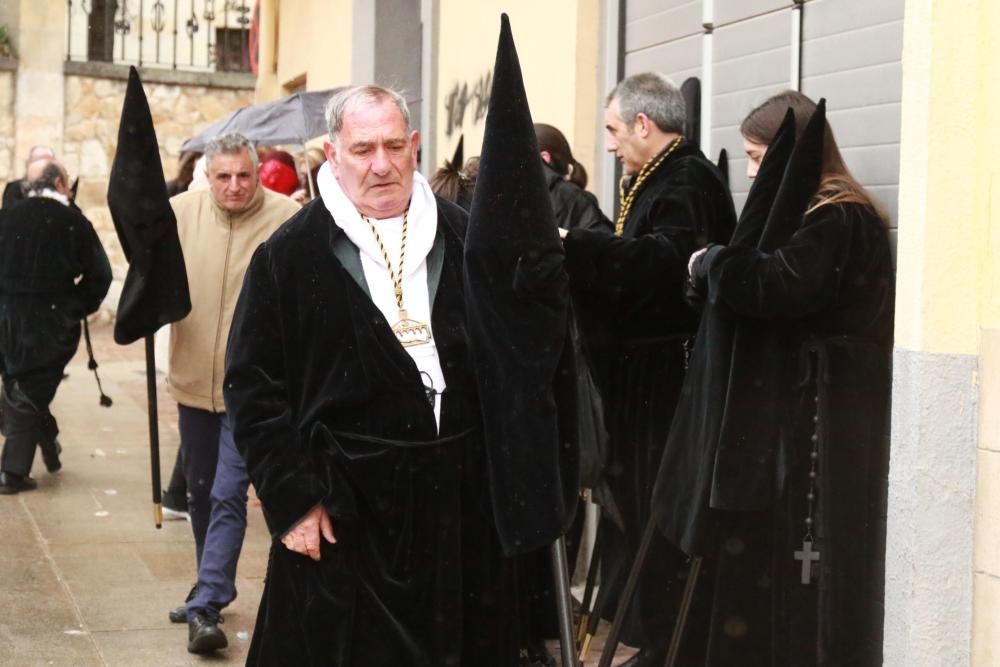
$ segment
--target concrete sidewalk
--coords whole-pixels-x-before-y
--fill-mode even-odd
[[[166,612],[182,602],[196,577],[193,537],[187,521],[166,521],[160,531],[153,526],[143,344],[119,347],[112,342],[110,325],[93,327],[94,346],[105,391],[114,401],[112,408],[100,408],[93,373],[87,370],[83,343],[51,408],[60,422],[63,470],[50,476],[37,456],[33,472],[40,488],[14,496],[0,496],[0,665],[114,666],[129,667],[244,663],[263,583],[269,540],[259,507],[252,502],[249,509],[249,529],[239,564],[237,586],[239,597],[226,612],[223,626],[231,647],[205,659],[186,652],[187,626],[170,624]],[[176,405],[166,393],[159,377],[161,464],[165,486],[177,451]]]
[[[87,369],[83,342],[51,407],[60,424],[63,470],[51,476],[37,455],[33,472],[39,489],[14,496],[0,496],[0,667],[57,666],[167,667],[205,664],[244,665],[266,570],[269,539],[259,506],[251,495],[248,532],[238,567],[238,599],[224,613],[229,648],[206,658],[186,652],[187,626],[169,623],[166,612],[181,603],[196,578],[193,538],[187,521],[165,521],[160,531],[153,526],[152,513],[144,354],[142,342],[121,348],[113,343],[110,324],[92,326],[93,343],[105,392],[114,400],[114,406],[102,409],[93,373]],[[162,482],[166,486],[178,445],[176,405],[166,393],[162,374],[157,378]],[[586,665],[597,665],[607,627],[603,622]],[[613,664],[618,664],[633,652],[622,647]],[[558,643],[550,642],[551,654],[558,656]]]

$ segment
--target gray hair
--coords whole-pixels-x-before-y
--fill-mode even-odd
[[[44,145],[35,145],[30,148],[25,164],[26,166],[34,161],[47,158],[51,159],[55,159],[55,152],[51,147]],[[43,153],[45,155],[38,155]]]
[[[207,142],[205,149],[206,167],[210,168],[213,157],[224,154],[233,156],[245,150],[249,155],[255,173],[259,165],[259,159],[254,144],[245,136],[239,133],[234,132],[217,136]]]
[[[349,106],[357,101],[364,101],[370,103],[377,103],[389,99],[398,107],[403,119],[408,133],[410,129],[410,114],[404,97],[398,92],[391,89],[376,85],[347,87],[333,95],[327,103],[325,114],[329,136],[336,143],[343,125],[343,116]]]
[[[667,76],[654,72],[646,72],[633,75],[619,82],[607,97],[606,104],[610,104],[613,100],[617,100],[621,119],[628,127],[633,125],[639,112],[648,116],[661,131],[683,133],[686,117],[686,106],[681,92]]]
[[[53,160],[46,164],[38,178],[28,183],[27,188],[28,192],[40,192],[45,189],[55,190],[58,180],[68,180],[68,175],[61,165]]]

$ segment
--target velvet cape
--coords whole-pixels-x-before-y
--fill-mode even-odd
[[[467,215],[456,206],[438,198],[438,232],[428,263],[433,331],[447,385],[442,400],[440,433],[417,368],[369,297],[358,253],[319,199],[306,206],[259,248],[250,264],[229,337],[225,394],[237,446],[245,459],[274,541],[248,663],[328,666],[395,665],[516,665],[516,638],[509,631],[510,562],[502,558],[491,514],[478,394],[471,370],[463,291],[463,238]],[[322,542],[322,560],[316,562],[285,549],[278,539],[318,502],[330,513],[337,543]]]
[[[587,230],[571,230],[565,241],[567,270],[586,354],[604,404],[610,446],[601,502],[604,506],[602,537],[602,579],[608,592],[602,612],[611,617],[649,515],[652,487],[685,371],[686,352],[697,327],[699,313],[684,300],[687,261],[693,252],[708,242],[727,242],[736,223],[732,200],[716,167],[690,142],[685,141],[648,177],[632,206],[621,238]],[[653,542],[621,640],[631,645],[654,646],[668,642],[682,581],[676,574],[685,567],[686,557],[658,536]]]

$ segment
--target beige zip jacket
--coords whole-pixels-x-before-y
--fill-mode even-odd
[[[175,195],[170,201],[177,219],[178,232],[185,261],[192,306],[187,317],[171,325],[168,383],[169,393],[182,405],[219,413],[225,411],[222,391],[226,345],[235,307],[249,262],[255,249],[299,209],[299,205],[289,198],[259,186],[248,207],[233,213],[218,205],[208,188]]]

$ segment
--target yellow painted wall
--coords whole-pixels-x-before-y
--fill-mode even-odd
[[[996,114],[1000,98],[1000,83],[996,76],[997,3],[993,0],[912,0],[907,2],[905,19],[900,196],[899,275],[896,314],[896,345],[910,350],[942,353],[977,354],[982,326],[1000,326],[997,260],[1000,256],[1000,172],[996,159],[1000,145]]]
[[[597,18],[598,0],[440,0],[438,11],[439,46],[437,52],[437,118],[435,136],[423,140],[434,141],[439,163],[451,156],[460,134],[465,134],[465,157],[477,155],[481,147],[484,118],[474,118],[475,101],[470,101],[461,124],[448,135],[447,96],[466,84],[470,95],[493,67],[502,11],[508,13],[521,66],[533,121],[550,123],[562,130],[571,143],[575,156],[592,175],[593,138],[597,130],[595,90],[597,74],[598,28],[596,20],[580,21],[581,14]]]
[[[276,44],[276,67],[273,73],[262,71],[258,81],[257,101],[271,100],[288,93],[284,86],[305,74],[307,90],[320,90],[351,83],[352,43],[352,0],[265,0],[261,4],[262,18],[262,38],[266,32],[263,27],[266,5],[274,3],[277,27]]]

